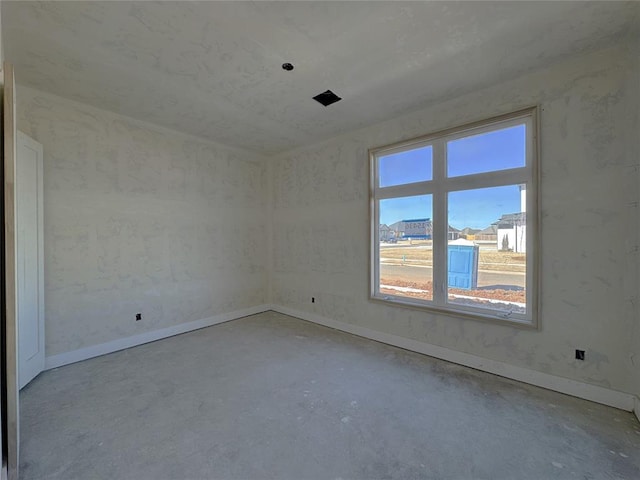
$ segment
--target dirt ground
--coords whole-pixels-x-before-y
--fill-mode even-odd
[[[518,291],[497,289],[493,290],[466,290],[453,288],[449,288],[448,293],[454,295],[461,295],[465,296],[510,302],[526,303],[526,292],[523,290]],[[397,279],[380,278],[380,284],[383,285],[405,287],[422,290],[424,292],[402,292],[402,296],[432,300],[433,285],[431,281],[423,282],[410,282]],[[381,288],[381,293],[398,295],[398,290]]]
[[[511,272],[524,272],[526,268],[526,255],[522,253],[507,252],[503,252],[492,250],[484,250],[480,247],[479,256],[479,269],[483,270],[487,270]],[[380,256],[385,262],[426,265],[432,265],[433,257],[433,251],[428,244],[417,244],[409,246],[389,247],[381,248],[380,252]]]

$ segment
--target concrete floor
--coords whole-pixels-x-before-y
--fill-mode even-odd
[[[21,479],[77,479],[375,479],[382,478],[483,479],[640,479],[640,425],[632,414],[430,358],[269,312],[108,355],[43,373],[21,392]]]

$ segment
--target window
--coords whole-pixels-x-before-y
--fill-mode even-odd
[[[536,291],[537,171],[536,151],[537,133],[536,108],[525,110],[397,144],[371,150],[371,198],[372,224],[371,295],[373,299],[463,316],[532,326],[536,325],[537,303]]]

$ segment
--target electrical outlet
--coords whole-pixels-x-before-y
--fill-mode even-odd
[[[315,303],[315,297],[312,297],[311,302],[311,303]]]
[[[141,313],[137,313],[135,317],[136,321],[142,320],[142,315]]]
[[[576,349],[575,352],[575,358],[578,360],[584,361],[585,359],[585,351]]]

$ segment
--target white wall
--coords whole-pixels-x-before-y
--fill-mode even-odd
[[[497,249],[499,250],[503,249],[503,240],[506,235],[508,248],[515,252],[522,253],[526,253],[526,226],[522,225],[515,225],[510,228],[498,228],[497,233]]]
[[[2,35],[2,24],[1,11],[2,9],[0,8],[0,86],[4,84],[4,75],[1,74],[3,72],[4,64],[4,45]]]
[[[1,7],[0,9],[0,72],[2,69],[2,63],[4,60],[4,54],[2,36],[2,29],[1,24],[2,26],[1,13]]]
[[[50,356],[149,331],[261,304],[266,300],[266,179],[264,159],[258,155],[210,143],[25,87],[18,87],[18,127],[44,145],[46,354]],[[143,313],[143,321],[134,322],[136,312]]]
[[[4,55],[2,37],[2,27],[1,14],[0,17],[0,89],[4,84],[3,65],[4,59]],[[0,144],[0,158],[2,158],[2,167],[4,170],[4,134],[3,119],[0,123],[2,126],[2,132],[0,132],[0,136],[2,136],[3,140]],[[0,476],[5,479],[6,471],[4,467],[4,463],[1,453],[0,455]],[[4,355],[0,355],[0,374],[6,375],[4,364]],[[0,397],[0,408],[6,400],[4,397]],[[2,418],[0,414],[0,433],[3,429]],[[0,434],[0,451],[2,451],[2,439]],[[0,101],[3,101],[3,95],[0,95]],[[4,186],[2,190],[4,198]],[[1,112],[4,108],[0,108]],[[1,274],[4,275],[4,270]],[[2,228],[4,228],[3,224]]]
[[[552,67],[352,133],[310,147],[299,149],[275,157],[270,168],[272,179],[273,229],[272,302],[289,308],[538,371],[627,392],[638,392],[634,380],[640,360],[636,354],[635,369],[630,360],[633,350],[630,335],[637,318],[638,206],[637,153],[634,158],[638,123],[629,113],[628,102],[637,100],[639,65],[624,46],[568,59]],[[367,149],[522,108],[536,103],[541,106],[541,190],[542,228],[541,235],[542,303],[540,332],[460,319],[375,303],[368,300],[369,225]],[[574,360],[575,348],[586,349],[586,362]]]
[[[629,98],[628,104],[629,118],[633,119],[630,123],[631,135],[635,137],[635,143],[629,143],[628,146],[630,162],[637,166],[636,171],[638,178],[638,189],[640,192],[640,88],[637,87],[640,83],[640,79],[637,74],[636,76],[630,76],[628,80],[628,87],[635,95]],[[631,348],[630,361],[632,369],[632,377],[633,391],[638,397],[636,414],[640,419],[640,304],[635,317],[635,324],[631,341]],[[640,289],[640,229],[636,243],[631,245],[632,250],[635,249],[638,257],[635,262],[637,273],[638,282],[636,286]],[[635,62],[636,68],[640,63],[640,39],[635,44],[635,49],[631,51],[633,56],[631,62]],[[638,217],[638,224],[640,228],[640,217]],[[638,214],[640,216],[640,208],[637,208]],[[640,299],[640,290],[638,297]]]

